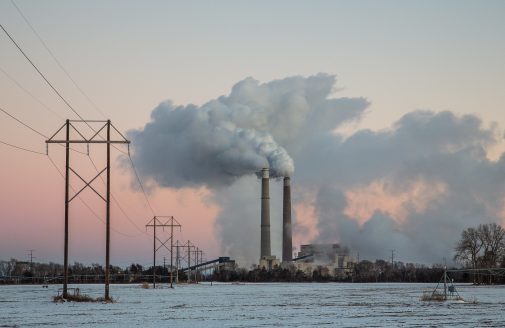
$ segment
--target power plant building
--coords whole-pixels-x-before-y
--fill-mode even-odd
[[[352,270],[353,261],[349,255],[349,249],[337,243],[333,244],[311,244],[301,245],[297,258],[293,260],[292,241],[291,200],[291,182],[290,177],[283,177],[282,243],[282,266],[288,267],[293,265],[302,271],[309,272],[319,267],[323,267],[334,275],[344,275],[348,273]],[[270,210],[270,192],[269,188],[270,176],[270,172],[268,168],[263,168],[260,173],[261,183],[261,219],[260,227],[261,231],[260,252],[259,268],[263,268],[267,270],[272,270],[281,265],[281,261],[276,256],[271,254]]]
[[[320,266],[328,268],[335,276],[340,275],[345,275],[351,272],[354,262],[350,255],[349,249],[347,247],[343,247],[337,243],[332,244],[311,244],[301,245],[300,250],[298,254],[298,258],[303,258],[296,262],[296,266],[303,271],[311,271]]]

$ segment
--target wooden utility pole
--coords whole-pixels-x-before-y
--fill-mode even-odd
[[[110,170],[110,148],[111,144],[125,144],[129,145],[130,142],[112,125],[110,120],[71,120],[67,119],[64,125],[45,142],[48,144],[65,144],[65,197],[64,232],[64,268],[63,291],[63,298],[68,298],[68,253],[69,231],[69,208],[70,202],[84,190],[88,188],[95,192],[105,203],[106,207],[106,229],[105,280],[105,300],[110,300],[109,290],[110,272],[110,188],[111,181]],[[83,178],[71,167],[70,160],[70,144],[86,144],[89,151],[89,144],[106,144],[106,152],[107,158],[106,167],[101,171],[92,179],[88,181]],[[90,185],[104,172],[106,172],[106,192],[105,197]],[[70,185],[69,181],[71,172],[81,180],[85,185],[71,197],[69,193]],[[85,124],[95,133],[90,137],[86,137],[85,134],[75,126],[79,124]],[[111,140],[111,126],[121,138],[117,140]],[[56,139],[56,136],[65,129],[65,139]],[[101,127],[95,131],[90,124],[95,124],[99,123]],[[77,134],[77,138],[71,140],[71,130]],[[104,129],[107,133],[105,138],[100,134]]]
[[[183,247],[187,249],[187,266],[188,264],[187,270],[188,278],[187,276],[188,282],[188,284],[191,280],[191,255],[192,249],[196,248],[194,247],[196,246],[192,245],[190,241],[188,240],[186,244],[182,245]]]
[[[176,244],[176,276],[176,282],[178,285],[179,281],[179,249],[179,242],[177,239]]]
[[[170,219],[170,230],[171,228],[170,237],[170,287],[173,288],[173,241],[174,237],[173,239],[173,228],[175,227],[179,227],[179,229],[181,229],[181,225],[175,220],[173,216]]]
[[[166,249],[170,251],[171,256],[170,265],[170,287],[173,288],[173,238],[174,234],[173,229],[175,227],[181,228],[181,226],[177,220],[172,216],[154,216],[146,225],[146,230],[149,226],[153,228],[153,288],[155,288],[156,284],[155,274],[156,270],[156,253],[161,247],[165,247]],[[160,227],[164,229],[166,227],[170,227],[170,237],[164,241],[160,240],[156,235],[156,227]],[[167,218],[167,221],[163,222],[159,220],[163,218]],[[157,248],[156,241],[157,241],[161,244]],[[169,240],[170,242],[170,248],[166,245]]]
[[[33,260],[35,257],[33,255],[34,250],[32,249],[28,250],[30,253],[30,272],[33,273]]]

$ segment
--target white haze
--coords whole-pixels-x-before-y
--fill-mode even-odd
[[[176,188],[206,186],[213,190],[212,200],[221,207],[216,223],[216,234],[221,243],[223,255],[230,255],[245,264],[255,263],[259,255],[259,223],[260,219],[259,184],[253,173],[268,165],[276,176],[291,175],[293,183],[293,201],[316,207],[318,242],[342,242],[355,251],[359,249],[361,258],[386,258],[392,249],[396,249],[400,260],[430,263],[452,257],[452,249],[462,229],[482,223],[499,222],[504,208],[505,184],[505,156],[494,162],[486,158],[486,149],[497,142],[496,128],[485,128],[480,119],[473,115],[458,116],[450,112],[414,111],[405,115],[388,130],[380,131],[360,130],[345,139],[333,131],[347,122],[359,120],[370,103],[364,98],[333,98],[336,80],[333,75],[320,74],[309,77],[295,76],[262,84],[249,77],[236,84],[229,95],[220,97],[201,106],[175,106],[170,102],[163,102],[152,112],[152,120],[142,129],[128,133],[133,142],[133,157],[142,175],[151,178],[160,187]],[[420,180],[426,185],[444,185],[443,193],[434,202],[431,197],[422,211],[406,205],[404,219],[400,221],[378,206],[362,226],[355,217],[348,217],[346,191],[368,185],[378,181],[384,182],[393,193],[411,189]],[[281,193],[276,183],[272,181],[272,252],[280,257]]]

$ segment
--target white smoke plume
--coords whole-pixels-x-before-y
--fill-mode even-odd
[[[160,186],[175,187],[182,187],[204,185],[212,187],[231,183],[242,175],[252,174],[264,167],[269,167],[274,175],[291,175],[294,170],[293,161],[284,148],[280,147],[268,132],[256,130],[252,128],[239,126],[233,119],[233,109],[218,101],[209,102],[201,107],[191,105],[185,106],[175,106],[168,101],[159,105],[152,113],[152,121],[146,125],[142,131],[132,131],[128,134],[134,141],[134,153],[135,159],[142,171],[148,175],[153,177]]]
[[[311,77],[296,76],[264,83],[248,78],[235,84],[229,95],[222,96],[201,106],[175,106],[169,102],[162,103],[152,112],[152,120],[141,130],[131,131],[129,135],[133,142],[133,156],[142,176],[149,177],[161,187],[181,188],[205,185],[215,192],[213,200],[221,209],[216,222],[216,234],[221,243],[223,255],[233,256],[242,264],[256,263],[259,257],[260,185],[253,173],[263,167],[269,166],[277,176],[292,175],[294,204],[314,207],[317,242],[341,242],[354,251],[359,250],[361,258],[388,258],[391,249],[396,249],[400,260],[430,263],[452,258],[452,249],[462,230],[480,223],[499,222],[505,218],[505,155],[497,161],[488,160],[487,149],[499,142],[496,127],[485,127],[479,118],[473,115],[458,116],[450,112],[415,111],[405,115],[388,129],[380,131],[360,130],[345,139],[334,130],[348,121],[359,120],[370,104],[363,98],[334,98],[336,76],[319,74]],[[271,200],[272,252],[280,257],[282,189],[272,182]],[[304,227],[298,227],[294,216],[294,231],[305,231]],[[302,234],[299,239],[311,242]]]

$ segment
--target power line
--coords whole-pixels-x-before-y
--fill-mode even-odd
[[[63,178],[65,178],[64,175],[54,162],[50,156],[44,153],[28,149],[7,143],[0,140],[0,143],[17,149],[29,152],[46,156],[54,167],[62,177]],[[80,196],[76,196],[90,212],[100,221],[105,224],[105,222]],[[141,234],[137,235],[129,235],[121,232],[113,228],[111,228],[111,230],[117,233],[126,237],[130,237],[130,238],[139,236]],[[75,190],[71,185],[70,187],[74,193],[76,191]]]
[[[19,119],[2,108],[0,106],[0,110],[2,112],[30,130],[47,139],[47,136],[37,130]],[[138,181],[147,203],[154,216],[154,211],[150,203],[146,193],[139,176],[136,170],[133,162],[130,156],[128,156],[133,169],[135,175]],[[145,234],[133,221],[126,213],[119,203],[115,197],[111,194],[113,200],[116,204],[120,210],[125,216],[135,227],[139,231]],[[25,148],[0,141],[1,143],[11,147],[29,152],[45,155],[47,154]],[[77,150],[73,151],[83,154],[86,154],[90,160],[94,168],[98,171],[96,166],[89,154],[84,153]],[[102,181],[103,183],[103,178],[101,177]],[[60,145],[64,147],[66,146]],[[69,149],[74,150],[72,148]]]
[[[91,127],[82,117],[70,104],[52,84],[38,68],[28,56],[14,39],[7,31],[1,23],[0,26],[2,29],[12,42],[39,74],[44,80],[58,96],[68,107],[68,108],[78,116],[80,120],[84,121],[87,126],[94,132],[97,131]],[[113,148],[126,155],[128,154],[115,146],[112,145]],[[47,46],[46,50],[47,49],[52,56],[52,53]],[[22,16],[24,17],[18,7],[16,6]],[[33,29],[34,33],[38,36],[35,30]],[[45,44],[41,38],[40,39],[44,45]],[[61,66],[61,67],[66,73],[66,70]],[[53,58],[58,62],[55,56]],[[25,21],[31,26],[27,20]],[[69,76],[72,81],[74,80]],[[80,89],[76,84],[77,88]],[[99,136],[104,139],[101,135]],[[103,114],[104,113],[100,111]]]
[[[104,224],[105,224],[105,221],[83,200],[80,196],[76,196],[83,204],[95,217],[96,218]],[[47,155],[48,158],[51,163],[58,172],[63,179],[65,179],[65,175],[61,171],[49,155]],[[121,232],[113,228],[111,228],[111,230],[117,233],[126,237],[133,238],[131,237],[136,237],[139,235],[129,235]],[[70,187],[75,194],[75,189],[70,185]]]
[[[0,143],[16,149],[37,154],[46,155],[45,153],[29,149],[19,146],[14,145],[0,140]]]
[[[58,96],[67,106],[74,114],[78,116],[78,118],[86,124],[94,133],[98,132],[85,120],[83,118],[70,104],[53,85],[38,68],[27,55],[22,49],[19,45],[14,39],[7,31],[1,23],[0,26],[5,33],[27,60],[34,68],[44,80]],[[128,154],[115,146],[112,145],[113,148],[126,155]],[[100,135],[98,136],[104,140],[103,136]]]
[[[13,115],[4,109],[0,107],[0,111],[11,118],[32,131],[46,139],[47,139],[47,136],[42,133]],[[78,150],[71,148],[70,149],[70,150],[81,154],[87,155],[87,153],[82,152]],[[65,147],[64,145],[60,145],[60,146]],[[16,147],[19,148],[21,147]]]
[[[111,197],[119,209],[128,220],[129,221],[130,221],[137,230],[143,234],[148,235],[147,233],[138,227],[135,223],[129,216],[119,203],[119,202],[116,198],[112,192],[111,193]],[[88,154],[88,157],[92,164],[96,172],[98,173],[98,169],[92,158]],[[105,183],[102,176],[100,176],[101,181],[105,184]]]
[[[28,95],[34,100],[40,104],[46,110],[59,118],[64,121],[65,119],[55,111],[53,110],[34,95],[20,84],[19,82],[10,75],[3,69],[0,66],[0,71],[9,79]]]
[[[2,29],[12,42],[27,60],[34,68],[44,80],[58,96],[67,106],[74,114],[78,116],[78,118],[86,124],[92,131],[96,133],[96,130],[88,123],[83,118],[71,105],[61,94],[45,76],[22,49],[19,45],[3,26],[1,23],[0,26]],[[113,148],[126,155],[128,154],[115,146],[112,145]],[[104,138],[100,135],[98,136],[104,140]]]
[[[69,73],[61,63],[50,49],[45,42],[26,17],[21,10],[16,4],[14,0],[11,0],[11,2],[23,19],[27,24],[50,55],[56,63],[60,68],[66,75],[76,88],[87,100],[94,108],[98,112],[105,118],[107,118],[103,112],[90,98],[79,86]]]
[[[33,67],[39,74],[44,80],[58,96],[69,108],[79,119],[84,120],[80,115],[70,104],[60,93],[51,83],[26,54],[19,45],[3,26],[1,23],[0,26],[5,33],[12,42],[23,55],[26,59]]]
[[[46,155],[52,164],[62,177],[64,178],[63,173],[59,169],[50,156],[45,153],[18,146],[5,142],[0,140],[0,143],[16,149],[24,151],[42,155]],[[0,108],[0,110],[21,124],[40,135],[46,137],[39,132],[15,117],[6,111]],[[79,196],[78,197],[80,200],[96,218],[105,224],[105,223],[93,209]],[[114,197],[113,198],[118,206],[123,213],[134,225],[142,234],[146,233],[137,227],[131,219],[130,219]],[[141,234],[133,236],[123,233],[114,229],[111,229],[117,233],[127,237],[135,237]],[[70,187],[75,193],[75,189],[71,186]],[[80,152],[75,150],[73,151]]]
[[[146,201],[151,211],[153,216],[155,216],[153,208],[150,203],[140,178],[138,174],[130,154],[128,154],[128,157],[132,167],[135,175],[138,181],[145,198]]]
[[[27,128],[41,136],[47,139],[48,137],[26,123],[25,123],[4,109],[0,107],[0,111]],[[139,231],[144,234],[146,233],[140,229],[126,213],[117,200],[113,195],[111,195],[116,204],[120,210],[125,216],[135,227]],[[44,153],[39,152],[10,144],[2,141],[0,141],[2,143],[9,146],[22,150],[28,151],[34,153],[45,155]],[[79,152],[87,155],[96,170],[97,170],[96,166],[89,154]],[[96,213],[94,213],[92,209],[86,204],[85,204],[93,213],[97,217],[98,217]],[[76,150],[75,150],[73,151],[80,152]],[[102,181],[103,183],[103,179],[101,176]]]
[[[47,139],[47,136],[46,136],[42,133],[38,131],[14,116],[5,110],[1,107],[0,106],[0,111],[2,112],[13,119],[19,123],[42,137]]]
[[[0,26],[4,32],[25,58],[33,67],[39,74],[44,80],[58,96],[68,107],[74,114],[78,116],[81,120],[85,122],[88,127],[95,132],[96,132],[82,117],[70,104],[52,84],[38,68],[28,56],[14,39],[7,31],[1,23]],[[154,215],[154,211],[149,201],[146,193],[131,157],[131,156],[113,145],[112,145],[115,149],[128,156],[134,172],[148,205],[153,215]],[[102,139],[104,138],[100,135],[99,135]],[[32,30],[36,33],[34,29]]]

